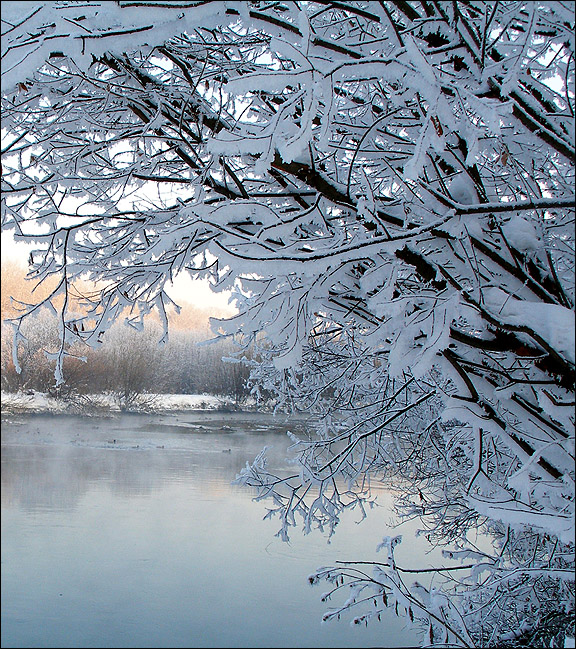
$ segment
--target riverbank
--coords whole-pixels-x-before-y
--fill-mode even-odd
[[[142,394],[135,397],[129,407],[124,406],[118,396],[112,393],[89,395],[69,395],[61,397],[55,397],[45,393],[30,390],[23,392],[12,393],[1,391],[1,414],[20,413],[70,413],[91,415],[104,414],[112,412],[151,412],[204,411],[209,410],[230,411],[249,410],[254,408],[254,403],[247,401],[243,402],[241,406],[231,397],[205,394]]]

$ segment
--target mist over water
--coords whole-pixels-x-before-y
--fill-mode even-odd
[[[306,577],[321,565],[331,565],[337,560],[382,560],[374,549],[384,535],[393,533],[390,498],[383,490],[378,498],[380,505],[359,525],[360,513],[347,512],[330,544],[319,531],[304,537],[299,529],[292,531],[290,544],[277,539],[278,520],[264,520],[266,502],[253,503],[251,490],[230,484],[239,472],[265,445],[270,447],[270,467],[288,471],[286,430],[297,431],[302,422],[289,422],[267,415],[248,413],[188,413],[168,415],[123,415],[112,418],[36,415],[12,416],[2,421],[2,647],[397,647],[417,645],[417,636],[393,612],[381,623],[366,627],[351,626],[349,616],[338,622],[321,623],[322,613],[344,600],[319,601],[328,584],[311,587]],[[415,552],[408,540],[407,557]]]

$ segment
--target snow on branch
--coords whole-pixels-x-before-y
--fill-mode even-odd
[[[373,485],[398,486],[398,512],[421,520],[426,539],[473,553],[471,534],[480,530],[490,547],[473,569],[447,571],[443,584],[410,586],[400,568],[380,567],[377,577],[338,568],[321,573],[340,593],[344,582],[354,589],[337,615],[369,603],[375,589],[376,612],[390,604],[422,626],[429,642],[482,647],[534,637],[540,621],[573,616],[573,584],[564,577],[573,566],[574,466],[574,15],[564,2],[179,2],[38,2],[22,13],[19,3],[2,3],[3,98],[2,228],[33,244],[29,278],[58,288],[22,309],[12,321],[16,353],[23,325],[45,304],[59,315],[59,344],[52,350],[57,382],[66,382],[61,363],[73,344],[97,346],[118,318],[137,328],[155,310],[167,325],[165,285],[180,273],[207,278],[219,290],[232,289],[239,313],[215,324],[217,335],[236,338],[241,356],[249,346],[252,394],[273,400],[276,408],[309,413],[313,419],[306,437],[292,438],[295,472],[276,477],[260,456],[237,478],[270,504],[268,515],[279,520],[282,539],[294,526],[335,532],[340,515],[353,508],[364,516],[374,503]],[[72,299],[74,282],[89,279],[98,287],[89,295]],[[560,630],[537,640],[558,646]]]

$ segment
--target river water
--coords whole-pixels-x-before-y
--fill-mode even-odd
[[[270,467],[286,468],[287,430],[297,431],[300,423],[258,413],[188,413],[161,415],[121,415],[95,418],[66,415],[11,415],[2,419],[1,647],[27,647],[405,647],[418,645],[417,633],[391,611],[388,617],[367,627],[350,625],[350,616],[322,624],[322,613],[343,600],[323,603],[320,597],[329,584],[310,586],[306,577],[317,568],[341,560],[383,560],[374,550],[384,535],[394,534],[390,496],[384,491],[378,494],[379,505],[361,524],[355,511],[345,514],[331,542],[318,531],[305,536],[299,529],[292,532],[289,544],[277,539],[278,520],[265,520],[266,502],[254,502],[252,490],[231,484],[238,473],[265,446],[270,446]],[[404,550],[407,563],[423,559],[426,548],[406,543]]]

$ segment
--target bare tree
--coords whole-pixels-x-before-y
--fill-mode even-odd
[[[165,315],[165,283],[179,272],[210,277],[215,287],[236,289],[241,314],[218,324],[218,332],[254,347],[253,387],[277,394],[278,406],[313,412],[320,422],[309,438],[293,439],[301,470],[288,478],[270,475],[262,455],[238,479],[271,500],[284,536],[301,519],[305,529],[334,527],[343,508],[366,506],[370,480],[404,480],[404,514],[420,516],[432,541],[450,543],[441,586],[409,585],[394,558],[395,537],[382,541],[388,555],[381,564],[334,566],[317,575],[353,591],[337,614],[368,603],[374,615],[392,605],[424,625],[430,644],[473,646],[519,643],[538,631],[547,643],[567,632],[574,608],[574,10],[567,2],[393,2],[296,2],[182,3],[119,2],[109,21],[98,3],[50,3],[6,28],[2,53],[10,63],[3,103],[6,142],[3,148],[3,226],[39,245],[30,258],[30,275],[38,281],[57,275],[57,289],[44,301],[58,310],[61,344],[55,355],[58,381],[68,345],[79,340],[95,347],[120,313],[129,308],[135,324],[153,308]],[[87,275],[106,284],[100,293],[86,299],[84,314],[69,313],[68,290],[74,280]],[[490,552],[475,547],[468,533],[481,528],[494,539]],[[37,304],[13,321],[16,329]]]
[[[158,333],[153,326],[147,327],[142,332],[129,329],[121,325],[113,328],[99,352],[103,356],[102,363],[107,371],[104,381],[104,390],[110,393],[121,411],[151,408],[156,404],[157,394],[162,392],[163,377],[160,371],[163,350],[157,345]]]

